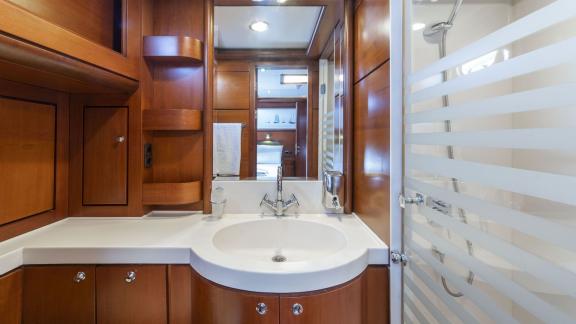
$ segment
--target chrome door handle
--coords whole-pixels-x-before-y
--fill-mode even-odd
[[[125,136],[117,136],[115,139],[117,143],[121,143],[125,142],[126,138]]]
[[[264,303],[261,302],[257,304],[256,309],[257,313],[260,315],[264,315],[268,312],[267,305]]]
[[[85,272],[79,271],[75,276],[73,280],[74,282],[79,283],[85,280],[86,279],[86,275]]]
[[[127,271],[127,276],[125,278],[125,282],[128,283],[133,283],[136,279],[136,273],[133,271],[129,271],[128,273]]]
[[[303,306],[301,304],[297,303],[294,303],[292,307],[292,311],[293,315],[298,316],[302,314],[303,312]]]

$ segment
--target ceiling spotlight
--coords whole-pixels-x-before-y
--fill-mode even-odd
[[[257,21],[252,23],[251,23],[249,27],[252,30],[258,32],[263,32],[269,29],[269,25],[267,22],[263,21]]]

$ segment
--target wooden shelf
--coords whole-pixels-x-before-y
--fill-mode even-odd
[[[144,44],[143,55],[146,59],[157,62],[180,63],[201,63],[203,60],[203,46],[201,40],[186,36],[144,36]]]
[[[202,200],[201,189],[202,185],[202,181],[192,181],[194,182],[174,183],[145,183],[143,186],[143,205],[180,205],[198,202]]]
[[[179,131],[198,131],[202,130],[202,110],[184,109],[145,109],[143,112],[143,130],[148,131],[156,130]]]

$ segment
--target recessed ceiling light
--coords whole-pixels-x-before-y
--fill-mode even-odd
[[[263,32],[269,29],[269,25],[267,22],[263,21],[257,21],[252,23],[251,23],[249,27],[252,30],[258,32]]]
[[[308,82],[308,76],[305,74],[281,74],[281,84],[307,84]]]
[[[412,26],[412,30],[415,31],[421,30],[425,28],[427,26],[423,23],[414,23]]]

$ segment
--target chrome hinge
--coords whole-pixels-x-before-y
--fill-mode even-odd
[[[405,197],[404,194],[400,194],[399,199],[399,203],[401,208],[405,208],[407,204],[414,204],[419,205],[424,203],[424,195],[417,192],[415,197]]]
[[[403,253],[402,253],[397,250],[392,250],[390,254],[390,258],[392,262],[392,263],[396,264],[400,263],[404,266],[406,265],[408,261],[408,257]]]

